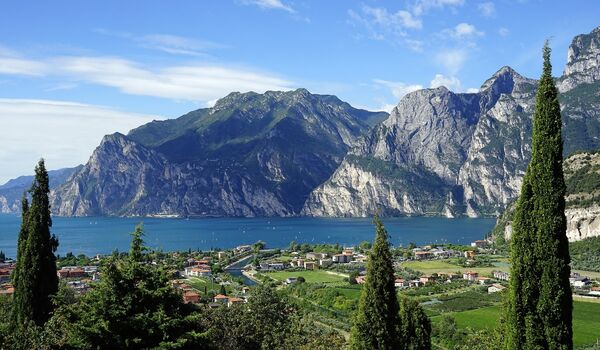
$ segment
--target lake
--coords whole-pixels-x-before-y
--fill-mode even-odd
[[[166,251],[196,249],[206,250],[219,248],[225,249],[262,240],[271,248],[287,247],[294,240],[300,243],[339,243],[346,246],[351,246],[363,241],[371,241],[374,237],[374,226],[369,218],[208,218],[190,219],[94,217],[76,218],[54,217],[51,232],[57,235],[60,243],[57,253],[63,255],[68,252],[90,255],[111,253],[115,249],[122,251],[129,250],[130,234],[138,223],[143,222],[146,245],[152,248]],[[406,245],[411,242],[418,244],[441,243],[469,244],[473,240],[480,239],[493,228],[496,220],[492,218],[463,218],[451,219],[435,217],[403,217],[401,218],[384,218],[383,221],[391,237],[391,244],[396,245]],[[20,217],[15,215],[0,214],[0,249],[10,257],[15,256]]]

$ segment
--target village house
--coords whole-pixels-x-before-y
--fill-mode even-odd
[[[464,272],[463,275],[463,279],[469,281],[469,282],[473,282],[477,281],[478,276],[479,277],[477,272],[473,272],[469,271],[470,272]]]
[[[229,297],[228,297],[225,295],[221,294],[217,294],[213,299],[213,302],[217,303],[226,304],[228,303]]]
[[[319,265],[322,267],[327,267],[333,264],[333,263],[332,259],[328,259],[330,258],[326,259],[320,259],[319,261]]]
[[[423,284],[432,283],[436,280],[431,276],[427,275],[419,277],[419,281]]]
[[[433,255],[431,252],[427,251],[418,251],[414,253],[414,255],[416,260],[421,260],[430,259]]]
[[[411,288],[418,287],[422,285],[422,282],[419,280],[413,280],[409,281],[409,287]]]
[[[185,272],[186,276],[191,277],[208,277],[212,275],[211,269],[208,266],[204,265],[205,266],[189,267],[185,268]]]
[[[81,278],[86,276],[87,275],[83,269],[79,267],[70,266],[68,267],[64,267],[61,269],[57,271],[57,276],[60,278]]]
[[[304,263],[304,268],[308,270],[316,270],[318,268],[318,264],[316,262],[312,261],[307,261],[305,262]]]
[[[227,306],[230,307],[237,304],[241,304],[245,302],[245,300],[241,298],[233,297],[231,297],[228,299]]]
[[[400,289],[408,287],[408,282],[404,279],[400,278],[396,278],[394,284],[396,288],[400,288]]]
[[[332,261],[335,263],[347,263],[351,262],[353,258],[352,255],[342,254],[337,254],[332,257]]]
[[[317,260],[327,258],[328,254],[326,253],[321,253],[311,252],[306,254],[306,259],[311,260]]]
[[[493,276],[495,279],[505,281],[509,281],[510,276],[509,272],[499,271],[493,271]]]
[[[489,287],[488,288],[488,292],[489,294],[494,293],[500,292],[507,288],[499,284],[494,283]]]
[[[182,296],[184,304],[185,303],[186,304],[191,304],[189,303],[196,304],[200,302],[200,294],[194,291],[190,291],[185,291]]]
[[[592,283],[587,276],[582,276],[578,273],[571,273],[570,277],[569,278],[570,285],[576,288],[582,288],[592,284]]]
[[[223,251],[221,251],[217,253],[217,256],[219,260],[223,260],[223,259],[227,258],[227,252]]]

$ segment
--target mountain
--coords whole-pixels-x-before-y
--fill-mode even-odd
[[[24,192],[26,192],[31,186],[34,179],[33,175],[29,176],[22,176],[10,180],[3,185],[0,185],[0,213],[18,213],[21,209],[21,200]],[[49,179],[49,184],[51,189],[58,187],[67,181],[70,176],[82,168],[84,166],[80,165],[73,168],[66,168],[48,171]]]
[[[591,237],[600,236],[600,151],[594,152],[577,152],[566,158],[564,161],[563,167],[567,192],[566,199],[567,236],[570,241],[578,241]],[[508,239],[510,238],[512,231],[511,221],[515,206],[516,199],[499,218],[497,224],[492,233],[495,236],[501,235]]]
[[[387,113],[375,113],[357,109],[333,96],[311,94],[305,88],[289,92],[233,93],[217,101],[214,107],[193,111],[177,119],[152,122],[131,131],[128,135],[116,134],[106,136],[94,152],[86,165],[68,181],[54,191],[52,207],[55,214],[67,216],[107,215],[130,216],[288,216],[298,214],[310,192],[329,177],[338,166],[353,142],[373,125],[387,117]]]
[[[537,81],[523,77],[509,67],[503,67],[482,85],[477,93],[454,93],[443,87],[417,91],[406,95],[392,111],[389,118],[376,126],[354,146],[331,177],[311,193],[302,211],[303,215],[320,216],[369,216],[376,212],[386,215],[443,215],[449,217],[464,215],[474,217],[484,215],[498,215],[519,193],[522,181],[531,153],[531,128]],[[563,120],[564,152],[566,156],[578,150],[600,150],[600,45],[600,27],[586,35],[576,36],[569,49],[569,58],[563,75],[556,80],[561,92],[560,98]]]

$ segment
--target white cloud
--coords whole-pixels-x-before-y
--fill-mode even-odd
[[[478,4],[478,9],[481,14],[486,17],[492,17],[494,16],[496,12],[495,5],[493,2],[486,2]]]
[[[212,49],[225,47],[223,45],[208,41],[168,34],[161,34],[137,35],[127,32],[116,31],[100,28],[93,30],[97,33],[130,41],[141,47],[160,51],[176,55],[201,56],[206,56],[206,51]]]
[[[292,82],[268,73],[261,72],[243,67],[233,67],[221,65],[195,64],[150,68],[136,62],[116,57],[101,57],[72,56],[51,58],[44,61],[33,61],[25,59],[11,59],[11,65],[0,66],[0,73],[22,75],[51,75],[66,78],[71,82],[84,82],[116,88],[120,91],[127,94],[148,96],[178,100],[186,100],[198,102],[205,102],[219,98],[233,91],[247,92],[248,91],[263,92],[267,90],[288,90],[292,88]],[[4,61],[5,57],[0,57],[0,64]]]
[[[44,74],[45,67],[43,63],[38,62],[17,57],[3,56],[5,57],[0,57],[0,74],[12,74],[21,75],[38,76]]]
[[[466,89],[466,92],[469,93],[475,93],[479,92],[479,89],[477,88],[470,88]]]
[[[510,32],[509,29],[505,28],[506,27],[501,27],[498,31],[499,35],[503,36],[504,37],[508,36]]]
[[[447,77],[441,74],[436,74],[430,83],[430,88],[435,88],[443,86],[454,92],[461,92],[462,88],[461,83],[459,79],[453,76]]]
[[[438,53],[435,57],[436,62],[441,65],[452,75],[456,75],[462,68],[467,59],[468,54],[466,50],[458,48],[460,49],[452,49],[444,50]]]
[[[472,39],[479,37],[484,35],[484,32],[478,30],[474,25],[468,23],[462,22],[464,23],[460,23],[453,28],[449,28],[442,31],[442,33],[457,40]]]
[[[394,43],[399,41],[404,42],[411,48],[415,48],[419,49],[423,45],[414,40],[406,40],[407,30],[422,29],[422,23],[420,19],[413,16],[410,12],[402,10],[395,12],[388,11],[387,8],[363,6],[359,13],[349,9],[348,14],[352,22],[365,28],[369,37],[375,40],[386,40]]]
[[[402,82],[398,82],[379,79],[374,79],[373,82],[380,85],[390,88],[393,95],[399,100],[408,93],[422,89],[423,89],[423,86],[418,84],[407,84]]]
[[[14,177],[32,173],[36,163],[42,156],[46,159],[48,168],[53,169],[75,166],[80,163],[85,163],[92,152],[105,134],[117,132],[126,133],[131,129],[154,119],[163,119],[158,117],[124,112],[105,107],[78,103],[59,101],[19,99],[0,99],[0,138],[3,142],[0,151],[0,184]]]
[[[284,4],[281,0],[244,0],[243,3],[248,4],[256,5],[257,6],[264,9],[271,9],[282,10],[286,11],[290,13],[294,13],[296,12],[293,8],[288,5]]]
[[[462,6],[465,1],[463,0],[417,0],[412,7],[412,11],[417,17],[433,9],[438,9],[443,8],[447,6],[451,7]]]
[[[401,10],[393,13],[384,8],[378,8],[366,6],[363,6],[362,11],[368,18],[370,20],[376,24],[389,29],[401,28],[420,29],[422,25],[421,21],[413,16],[410,12]]]

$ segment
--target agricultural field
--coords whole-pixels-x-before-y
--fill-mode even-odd
[[[596,303],[580,301],[575,301],[573,315],[574,343],[577,346],[594,344],[600,337],[600,304]],[[450,313],[455,319],[459,328],[464,329],[470,328],[473,329],[492,329],[497,327],[501,312],[501,304],[470,310]],[[435,316],[431,318],[434,323],[440,320],[442,316]]]
[[[302,276],[307,283],[337,283],[344,282],[344,278],[349,277],[342,274],[329,272],[324,270],[307,270],[305,271],[286,271],[270,272],[263,274],[269,277],[278,281],[284,281],[288,278],[292,277],[296,278]]]
[[[475,271],[482,275],[490,275],[494,271],[499,270],[504,271],[508,271],[510,267],[504,260],[496,264],[492,267],[463,267],[456,264],[453,264],[451,259],[446,260],[434,260],[412,261],[407,261],[402,263],[401,266],[407,268],[418,271],[428,275],[430,274],[442,272],[451,273],[470,271]]]

